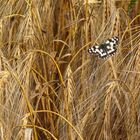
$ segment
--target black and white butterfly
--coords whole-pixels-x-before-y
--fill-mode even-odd
[[[88,51],[90,54],[94,54],[98,56],[100,58],[105,59],[115,54],[117,50],[117,47],[119,42],[119,38],[115,36],[116,37],[113,37],[109,39],[106,40],[106,42],[99,45],[95,45],[90,47],[88,50]]]

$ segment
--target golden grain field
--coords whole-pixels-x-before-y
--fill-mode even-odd
[[[140,140],[140,0],[0,0],[0,140]],[[119,36],[119,44],[117,47],[117,53],[113,56],[105,60],[97,57],[88,53],[88,48],[95,44],[99,44],[114,36]]]

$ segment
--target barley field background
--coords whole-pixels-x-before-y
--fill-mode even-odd
[[[0,140],[140,140],[140,0],[0,0]],[[101,43],[114,36],[119,36],[119,44],[117,48],[117,52],[114,56],[104,60],[100,59],[94,55],[90,55],[87,50],[93,45]]]

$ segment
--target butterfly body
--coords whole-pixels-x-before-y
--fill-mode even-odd
[[[98,56],[100,58],[105,59],[115,54],[117,50],[117,44],[118,46],[119,38],[117,37],[112,37],[111,39],[107,39],[106,42],[99,45],[95,45],[90,47],[88,50],[88,51],[90,54],[94,54]]]

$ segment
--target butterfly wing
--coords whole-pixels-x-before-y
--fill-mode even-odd
[[[117,46],[119,41],[119,38],[118,37],[114,37],[110,39],[109,39],[104,43],[98,46],[98,45],[93,46],[88,49],[88,51],[90,54],[94,54],[98,56],[100,58],[105,59],[109,57],[110,56],[114,55],[115,54],[117,50]]]
[[[101,44],[100,46],[96,46],[98,45],[90,47],[88,50],[88,51],[90,54],[94,54],[98,56],[100,58],[106,58],[108,54],[106,48],[105,50],[106,44]]]
[[[119,38],[118,37],[114,37],[110,39],[108,39],[105,43],[106,48],[105,46],[106,50],[106,51],[108,55],[108,57],[114,55],[115,54],[117,50],[117,46],[119,41]]]
[[[99,53],[99,47],[101,46],[96,45],[95,46],[91,46],[88,50],[89,53],[92,54],[98,55]]]

